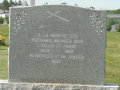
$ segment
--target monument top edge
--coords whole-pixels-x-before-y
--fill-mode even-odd
[[[10,7],[10,9],[15,8],[23,8],[36,7],[49,6],[68,6],[80,8],[91,10],[96,11],[108,11],[104,9],[93,9],[91,8],[78,6],[65,4],[50,4],[48,5],[41,5],[29,6],[20,6]]]

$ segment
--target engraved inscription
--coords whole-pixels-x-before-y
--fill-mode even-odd
[[[32,38],[30,39],[32,43],[33,44],[37,45],[37,54],[35,50],[34,49],[33,53],[29,53],[29,57],[34,58],[43,58],[51,60],[51,63],[61,63],[63,60],[68,59],[72,60],[72,61],[81,59],[82,60],[86,57],[82,54],[78,55],[79,54],[75,54],[75,50],[83,45],[84,41],[79,38],[80,34],[81,33],[71,33],[73,34],[69,33],[68,34],[62,33],[54,33],[40,32],[42,33],[38,33],[34,34]]]

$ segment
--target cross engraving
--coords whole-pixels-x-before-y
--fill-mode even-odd
[[[54,16],[66,22],[70,22],[68,20],[64,18],[57,15],[57,14],[61,12],[62,11],[59,11],[55,13],[53,13],[49,11],[46,12],[50,14],[51,15],[46,18],[50,18]]]

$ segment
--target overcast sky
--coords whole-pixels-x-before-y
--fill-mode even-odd
[[[59,4],[64,2],[71,5],[77,4],[82,7],[91,7],[92,6],[96,8],[97,9],[110,9],[108,10],[116,9],[120,9],[120,0],[36,0],[36,5],[40,5],[45,3],[48,2],[50,4]],[[27,0],[29,4],[30,1],[31,0]],[[1,3],[3,0],[0,0]],[[14,1],[16,1],[14,0],[12,0]],[[17,1],[19,0],[16,0]]]

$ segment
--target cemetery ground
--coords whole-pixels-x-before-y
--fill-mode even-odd
[[[120,32],[107,32],[107,41],[106,56],[106,74],[105,78],[106,76],[105,81],[107,83],[115,83],[119,84],[120,87]],[[4,38],[5,36],[6,42],[7,45],[5,46],[0,46],[0,79],[7,79],[8,75],[8,69],[7,65],[8,59],[8,45],[9,39],[8,41],[9,36],[9,33],[8,26],[4,25],[0,25],[0,36],[1,34]]]

